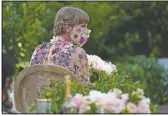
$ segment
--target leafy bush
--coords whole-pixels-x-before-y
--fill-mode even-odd
[[[130,73],[131,77],[132,77],[133,81],[137,81],[143,84],[144,90],[146,94],[146,95],[150,97],[153,103],[157,103],[161,104],[165,102],[168,102],[168,74],[164,69],[164,68],[160,66],[157,62],[155,58],[151,57],[149,57],[149,58],[142,55],[134,57],[125,57],[121,59],[120,60],[117,64],[116,64],[118,68],[129,73]]]
[[[109,75],[102,71],[98,71],[98,73],[95,69],[94,72],[92,69],[92,74],[91,78],[93,78],[98,77],[92,81],[96,84],[95,85],[91,84],[90,84],[86,86],[77,84],[77,82],[73,80],[71,84],[71,92],[73,96],[77,93],[83,94],[84,96],[89,94],[89,91],[92,90],[97,90],[101,92],[106,93],[110,90],[116,88],[120,89],[123,93],[127,93],[130,95],[139,88],[143,88],[142,84],[141,84],[138,82],[136,82],[132,81],[132,77],[128,74],[127,75],[124,71],[120,71],[119,69],[118,73],[115,73],[111,75]],[[52,88],[43,88],[43,94],[40,94],[41,97],[47,98],[51,98],[53,102],[52,103],[52,113],[60,113],[61,111],[60,109],[62,104],[64,100],[64,92],[65,94],[64,87],[64,82],[59,82],[61,83],[54,85],[54,84],[50,87]],[[156,112],[156,108],[151,102],[151,110],[152,112]]]

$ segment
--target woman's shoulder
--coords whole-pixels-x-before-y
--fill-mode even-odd
[[[37,49],[49,48],[53,45],[52,44],[51,42],[43,42],[45,43],[38,44],[36,48]]]

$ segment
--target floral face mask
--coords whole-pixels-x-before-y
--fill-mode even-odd
[[[70,32],[70,37],[74,42],[76,44],[80,46],[81,47],[87,42],[91,32],[92,31],[88,29],[78,28],[80,27],[76,28],[78,27],[73,27],[73,29],[71,33]]]

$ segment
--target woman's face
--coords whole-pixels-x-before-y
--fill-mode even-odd
[[[88,24],[77,24],[79,25],[75,25],[72,29],[69,36],[70,36],[71,39],[78,45],[82,47],[88,40],[91,30],[90,30],[87,28]]]

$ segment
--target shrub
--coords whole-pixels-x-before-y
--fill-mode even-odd
[[[142,55],[139,56],[131,57],[125,57],[121,59],[120,60],[117,64],[116,62],[117,67],[121,70],[128,72],[131,76],[133,80],[133,81],[137,82],[141,82],[143,84],[146,95],[150,97],[152,102],[155,103],[164,104],[162,103],[168,102],[168,74],[164,69],[163,67],[158,64],[155,58],[151,57],[149,57],[149,58]]]
[[[78,93],[84,95],[84,96],[88,95],[91,90],[96,90],[101,92],[106,93],[115,88],[116,88],[120,89],[123,93],[127,93],[130,95],[139,88],[143,88],[142,84],[141,84],[138,82],[134,82],[132,81],[132,77],[129,76],[131,75],[124,73],[126,72],[120,71],[117,73],[110,75],[107,74],[103,71],[98,71],[100,72],[95,71],[93,73],[92,71],[92,76],[91,78],[96,76],[98,77],[97,80],[94,80],[95,85],[90,84],[86,86],[77,84],[76,81],[73,80],[71,84],[71,92],[73,96]],[[64,87],[64,82],[61,82],[57,85],[52,85],[51,88],[45,89],[47,88],[43,88],[44,93],[39,95],[42,97],[47,98],[51,98],[52,100],[52,113],[60,113],[61,111],[61,106],[64,101],[64,95],[65,91]],[[151,103],[151,110],[152,112],[156,112],[156,106]],[[125,113],[127,112],[122,111]]]

